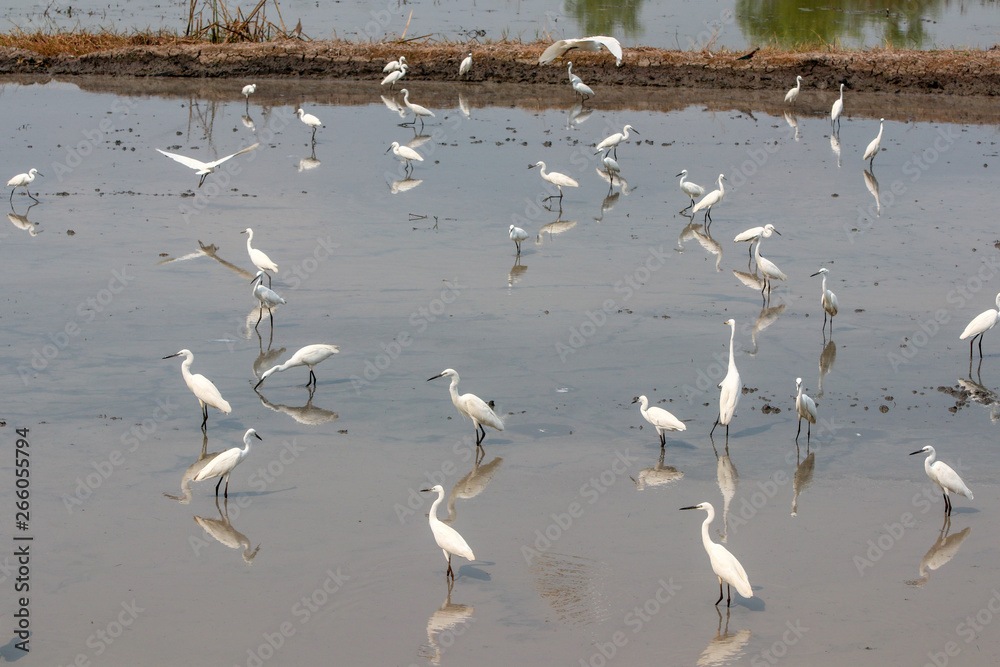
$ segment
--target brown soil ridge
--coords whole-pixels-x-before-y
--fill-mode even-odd
[[[741,53],[690,52],[643,47],[626,49],[623,65],[616,67],[614,58],[605,51],[598,53],[571,52],[563,59],[540,67],[536,59],[547,44],[454,44],[445,46],[411,43],[358,44],[340,41],[289,41],[219,45],[176,43],[165,45],[124,47],[76,56],[65,54],[46,56],[20,48],[0,47],[0,74],[247,78],[286,77],[321,79],[369,79],[380,77],[383,64],[404,54],[411,67],[406,79],[426,81],[457,81],[459,61],[470,51],[474,54],[473,70],[464,80],[483,82],[536,84],[566,84],[565,60],[571,60],[589,85],[754,90],[787,90],[797,74],[805,77],[809,88],[836,91],[842,82],[851,91],[886,93],[941,93],[949,95],[996,95],[1000,88],[1000,50],[907,51],[890,49],[838,52],[787,52],[763,48],[748,59],[740,59]]]

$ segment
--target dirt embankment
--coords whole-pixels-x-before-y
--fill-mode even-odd
[[[644,47],[627,49],[621,68],[605,50],[598,54],[573,52],[561,61],[540,67],[536,60],[546,44],[458,44],[447,46],[398,43],[372,45],[343,42],[282,41],[258,44],[211,45],[203,44],[176,44],[115,49],[75,57],[68,55],[44,56],[22,49],[0,47],[0,74],[133,76],[138,77],[287,77],[337,79],[371,79],[381,75],[382,64],[404,54],[411,67],[407,79],[426,81],[458,81],[458,64],[472,50],[475,65],[466,80],[503,83],[562,84],[566,81],[565,59],[572,59],[589,84],[649,87],[769,90],[789,88],[797,74],[807,78],[810,89],[837,90],[842,81],[853,92],[906,93],[942,93],[948,95],[996,95],[1000,90],[1000,51],[916,51],[880,50],[849,52],[782,52],[765,49],[744,60],[736,53],[685,52]]]

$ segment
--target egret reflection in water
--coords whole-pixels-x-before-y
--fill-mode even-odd
[[[823,397],[823,378],[832,370],[836,359],[837,347],[831,336],[830,341],[825,343],[819,359],[819,374],[817,392],[816,398]]]
[[[727,446],[726,453],[720,457],[716,451],[717,461],[717,480],[723,499],[722,529],[718,533],[721,542],[726,543],[728,535],[728,512],[739,482],[739,475],[729,455]]]
[[[841,146],[839,138],[836,133],[831,132],[830,137],[830,141],[831,149],[835,155],[837,159],[837,164],[838,170],[841,166]]]
[[[31,209],[40,202],[35,201],[27,207],[24,214],[17,214],[12,204],[11,212],[7,214],[8,219],[17,229],[27,231],[32,238],[43,231],[36,228],[38,223],[30,222],[28,215]]]
[[[681,232],[678,238],[676,251],[682,253],[685,251],[684,242],[690,240],[696,240],[706,252],[716,257],[715,267],[717,271],[721,271],[721,262],[723,251],[722,247],[711,235],[703,224],[696,224],[692,215],[691,221]],[[685,214],[683,217],[688,218]]]
[[[542,226],[539,231],[536,237],[536,245],[543,244],[544,234],[548,232],[550,241],[554,235],[566,232],[579,224],[577,221],[565,221],[561,219],[561,209],[560,214],[555,221]]]
[[[810,485],[812,480],[815,468],[815,452],[808,452],[808,444],[807,447],[807,456],[799,462],[798,459],[798,445],[796,445],[797,457],[797,466],[793,476],[793,496],[791,516],[796,517],[798,514],[798,502],[800,493]]]
[[[800,132],[797,117],[793,114],[786,111],[783,114],[785,120],[789,127],[794,130],[794,139],[797,143],[800,139]]]
[[[186,468],[181,481],[181,496],[175,496],[164,492],[165,497],[175,500],[182,504],[189,504],[192,496],[191,483],[200,470],[222,452],[207,453],[208,438],[207,433],[203,433],[203,440],[200,454],[198,458]]]
[[[868,170],[864,168],[863,174],[865,185],[868,190],[875,200],[876,206],[876,217],[880,217],[880,203],[879,184],[875,176]]]
[[[276,412],[286,414],[299,423],[310,426],[314,426],[337,420],[340,416],[335,412],[312,405],[315,389],[310,386],[306,403],[301,406],[290,406],[282,404],[275,404],[269,401],[257,390],[257,394],[262,405]]]
[[[741,657],[751,637],[751,631],[746,629],[731,634],[728,627],[730,619],[730,611],[727,606],[725,621],[725,626],[723,630],[723,623],[722,612],[716,606],[716,610],[719,615],[717,633],[703,652],[696,663],[697,667],[709,667],[733,664]]]
[[[214,244],[207,245],[198,240],[199,249],[178,257],[164,259],[158,262],[157,265],[163,265],[177,262],[190,261],[204,257],[211,258],[235,273],[241,278],[248,281],[254,278],[254,275],[238,266],[218,256],[217,252],[219,248]]]
[[[522,279],[528,267],[521,263],[521,256],[519,253],[516,257],[514,265],[511,268],[508,274],[508,288],[512,287]]]
[[[480,460],[476,462],[473,469],[455,484],[449,495],[447,503],[448,518],[441,520],[445,523],[452,523],[457,516],[456,502],[458,499],[467,500],[474,498],[483,492],[490,483],[502,464],[503,458],[497,457],[483,465]]]
[[[907,581],[908,586],[924,586],[930,578],[930,570],[937,570],[946,564],[956,555],[962,544],[971,534],[971,525],[957,533],[948,536],[951,520],[947,514],[936,541],[922,558],[919,568],[919,579]]]
[[[672,466],[664,465],[665,449],[661,448],[658,460],[655,466],[640,470],[638,474],[632,480],[636,485],[636,490],[643,491],[646,487],[663,486],[675,482],[684,477],[684,473]]]
[[[242,549],[242,556],[244,561],[247,565],[251,565],[260,548],[260,544],[251,550],[252,544],[248,537],[234,528],[231,524],[228,513],[228,500],[224,502],[225,511],[220,506],[216,496],[216,507],[219,512],[219,519],[196,516],[192,517],[196,523],[204,529],[206,533],[224,546],[234,549]]]
[[[468,605],[451,603],[451,596],[454,582],[449,579],[446,599],[442,604],[429,618],[427,624],[427,629],[428,644],[421,647],[421,656],[426,658],[434,665],[441,665],[442,649],[437,639],[443,634],[472,619],[475,607]]]
[[[992,423],[997,423],[1000,419],[1000,398],[995,390],[990,389],[981,383],[981,375],[979,383],[969,378],[967,379],[959,378],[958,381],[960,388],[967,393],[969,399],[974,402],[991,408],[990,413],[990,418]]]
[[[758,334],[773,324],[785,310],[786,304],[782,303],[777,306],[769,307],[763,307],[755,322],[753,330],[751,335],[753,348],[749,353],[752,357],[758,353]]]

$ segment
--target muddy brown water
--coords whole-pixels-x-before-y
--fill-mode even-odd
[[[874,171],[877,202],[866,184],[861,157],[879,122],[847,101],[839,157],[831,149],[829,121],[817,112],[787,119],[773,107],[735,97],[729,109],[696,99],[669,111],[602,107],[570,117],[571,97],[560,106],[515,102],[515,91],[458,85],[412,99],[434,107],[409,181],[386,150],[390,142],[414,139],[381,100],[314,102],[312,83],[247,108],[238,96],[84,91],[70,80],[0,88],[7,109],[5,164],[11,173],[37,167],[39,205],[18,191],[2,238],[7,281],[5,525],[14,526],[14,429],[28,427],[31,462],[30,652],[20,664],[921,664],[950,653],[950,664],[982,664],[998,657],[995,406],[975,402],[959,385],[969,381],[968,350],[957,334],[1000,290],[991,174],[997,168],[996,125],[921,120],[895,98],[872,99],[872,110],[892,109]],[[716,582],[698,537],[703,514],[679,507],[728,499],[726,545],[745,564],[755,597],[714,608]],[[193,483],[185,500],[181,479],[204,445],[209,453],[236,445],[248,427],[264,438],[231,477],[227,524],[214,503],[213,482]],[[456,559],[451,597],[426,518],[431,495],[418,492],[439,481],[449,492],[461,480],[453,519],[479,560]],[[476,470],[471,446],[472,426],[451,406],[444,380],[425,380],[452,366],[463,376],[459,389],[495,401],[508,426],[485,439],[485,458]],[[783,234],[764,241],[761,253],[778,264],[789,280],[776,286],[763,313],[760,294],[733,273],[747,271],[747,247],[731,242],[737,232],[769,221]],[[279,264],[273,287],[288,300],[257,333],[245,237],[238,232],[253,226],[255,243]],[[927,443],[961,471],[976,499],[955,498],[948,537],[942,536],[943,503],[922,470],[922,457],[907,457]],[[180,377],[179,360],[160,358],[185,347],[234,409],[228,416],[211,409],[204,444],[197,404]],[[736,319],[735,357],[746,387],[729,433],[707,437],[716,413],[730,330],[722,322]],[[677,212],[686,202],[674,174],[708,185],[726,173],[726,199],[714,209],[710,236]],[[254,393],[256,373],[314,341],[341,345],[340,355],[320,365],[311,402],[302,367],[273,375]],[[623,178],[610,196],[591,145],[629,122],[642,133],[618,149]],[[656,436],[630,401],[640,393],[688,421],[688,431],[669,435],[662,457]],[[797,375],[817,401],[821,422],[797,461],[793,396]],[[260,140],[198,189],[195,172],[154,152],[157,147],[208,161]],[[527,164],[569,173],[581,187],[566,190],[561,211],[546,211],[539,174]],[[996,338],[987,333],[978,385],[965,384],[988,404],[1000,364]],[[831,340],[821,334],[820,267],[840,298]],[[291,114],[297,102],[323,120],[313,152],[308,129]],[[508,225],[529,233],[518,262]],[[17,610],[11,594],[4,597],[8,633]],[[13,640],[0,650],[7,661],[19,658]]]

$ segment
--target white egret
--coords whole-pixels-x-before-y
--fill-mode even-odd
[[[179,356],[185,356],[181,366],[182,376],[186,384],[199,401],[203,416],[202,429],[207,429],[208,405],[215,408],[226,414],[231,413],[231,406],[222,396],[215,384],[201,374],[192,374],[190,368],[193,361],[193,353],[187,349],[183,349],[176,353],[162,358],[167,359]]]
[[[869,143],[863,156],[863,160],[868,160],[870,165],[870,169],[873,168],[873,163],[874,157],[879,153],[880,143],[883,134],[884,122],[884,118],[880,118],[880,128],[876,138]]]
[[[251,438],[255,437],[259,440],[263,440],[252,428],[247,430],[243,438],[244,448],[234,447],[219,454],[201,469],[192,481],[198,482],[216,477],[220,478],[215,491],[216,498],[219,488],[224,478],[226,483],[224,494],[224,498],[228,498],[228,485],[231,472],[249,455],[251,448]]]
[[[442,377],[450,377],[451,381],[449,389],[453,404],[463,414],[472,419],[476,433],[476,443],[479,447],[485,438],[484,424],[500,431],[504,431],[504,425],[502,421],[488,404],[476,395],[470,393],[459,395],[457,389],[460,379],[459,374],[454,370],[449,368],[426,381],[430,381]]]
[[[811,436],[811,424],[816,423],[817,417],[817,412],[816,405],[813,399],[802,392],[802,377],[796,379],[796,388],[797,394],[795,402],[796,409],[798,416],[798,427],[796,435],[796,444],[800,433],[802,419],[807,420],[807,444]]]
[[[705,502],[698,505],[680,508],[682,510],[700,509],[707,511],[707,517],[702,525],[702,537],[703,545],[709,557],[712,568],[719,580],[720,595],[715,604],[717,606],[723,597],[722,584],[727,583],[727,608],[731,604],[731,587],[735,586],[740,595],[747,598],[753,598],[753,592],[747,575],[742,565],[725,547],[712,541],[709,534],[709,527],[715,516],[715,510],[711,503]]]
[[[407,125],[414,125],[417,119],[419,119],[421,123],[421,129],[423,129],[424,124],[423,117],[435,117],[435,114],[430,110],[423,106],[411,103],[408,98],[409,93],[407,89],[403,89],[400,91],[403,96],[404,104],[414,115],[414,119],[411,123],[407,123]]]
[[[598,144],[596,146],[595,154],[607,150],[609,155],[613,152],[614,159],[617,159],[616,149],[619,144],[628,139],[630,129],[637,134],[641,134],[627,123],[624,127],[622,132],[613,134],[607,137]]]
[[[247,250],[252,263],[260,270],[266,272],[272,271],[278,273],[278,267],[265,253],[258,249],[252,247],[251,244],[253,237],[253,229],[248,227],[240,233],[248,234],[247,243]],[[271,284],[271,279],[268,273],[269,287]]]
[[[285,299],[272,290],[267,287],[263,286],[262,281],[265,272],[261,269],[250,282],[256,283],[253,289],[253,294],[260,303],[260,315],[254,329],[256,329],[262,318],[264,308],[268,309],[269,317],[273,326],[273,318],[272,307],[287,303]]]
[[[759,237],[754,250],[754,256],[758,269],[763,276],[768,299],[770,294],[773,279],[784,281],[788,278],[778,267],[775,263],[768,259],[761,256],[759,250],[763,237]],[[764,295],[764,289],[762,289],[762,298]]]
[[[971,500],[975,499],[971,491],[958,474],[949,466],[941,461],[936,461],[936,452],[933,446],[928,445],[910,455],[925,453],[929,454],[925,460],[924,467],[927,475],[942,491],[945,502],[945,514],[950,516],[952,509],[949,493],[955,493]]]
[[[680,182],[679,186],[682,192],[690,198],[690,205],[681,210],[685,210],[695,205],[695,198],[700,197],[705,193],[704,187],[686,180],[688,172],[685,168],[674,177],[680,177]]]
[[[390,72],[384,77],[380,84],[383,85],[390,84],[390,89],[394,88],[395,83],[405,76],[408,70],[408,66],[404,63],[400,68]]]
[[[715,428],[721,423],[726,426],[726,434],[728,443],[729,424],[734,415],[740,397],[742,393],[742,382],[735,361],[734,351],[735,319],[728,319],[725,324],[731,326],[731,333],[728,370],[726,375],[719,384],[720,391],[720,408],[719,415],[710,433],[710,438]]]
[[[802,76],[796,76],[796,85],[787,92],[784,98],[784,102],[794,104],[798,96],[800,91],[803,78]]]
[[[14,191],[19,187],[24,187],[29,197],[30,197],[36,201],[40,201],[32,195],[28,186],[32,183],[36,175],[42,175],[36,168],[31,168],[29,172],[16,175],[7,181],[7,185],[13,188],[11,192],[10,199],[11,203]]]
[[[408,173],[412,170],[412,166],[411,162],[414,160],[419,161],[424,161],[417,151],[407,146],[401,146],[398,142],[394,141],[387,150],[386,154],[391,150],[396,158],[404,162],[405,166],[405,172]]]
[[[568,62],[567,70],[569,78],[571,85],[572,85],[578,82],[582,82],[582,78],[572,72],[573,62]]]
[[[259,146],[258,142],[235,153],[211,162],[203,162],[199,160],[181,155],[167,152],[157,148],[156,150],[162,154],[188,167],[196,170],[196,174],[201,176],[198,187],[201,187],[208,174],[213,173],[220,165],[234,157],[254,150]]]
[[[648,407],[648,399],[644,394],[635,398],[632,403],[640,403],[640,412],[645,419],[655,427],[661,443],[661,448],[665,447],[665,432],[670,431],[685,431],[687,427],[684,423],[668,411],[658,407]]]
[[[530,237],[527,232],[521,228],[511,225],[510,224],[509,233],[509,238],[515,243],[518,257],[521,252],[521,243]]]
[[[298,108],[296,112],[301,122],[312,128],[312,138],[314,141],[316,130],[323,124],[316,116],[304,112],[303,108]]]
[[[242,88],[242,93],[245,97],[248,105],[248,100],[250,95],[255,93],[258,84],[248,84]]]
[[[718,178],[718,188],[710,192],[699,201],[695,205],[692,210],[692,216],[700,210],[705,209],[705,214],[703,222],[709,222],[711,219],[710,212],[712,207],[723,200],[725,193],[723,180],[726,180],[724,174],[720,174]]]
[[[611,181],[612,187],[614,184],[614,177],[621,173],[620,164],[613,158],[609,156],[602,157],[602,163],[605,168],[604,170],[609,177],[609,181]]]
[[[773,232],[782,235],[775,228],[773,224],[768,224],[751,228],[744,231],[734,237],[734,242],[749,242],[748,253],[752,258],[753,252],[753,243],[761,238],[770,238]]]
[[[825,330],[827,316],[829,316],[831,325],[831,338],[832,334],[833,317],[837,315],[839,309],[837,297],[832,291],[826,288],[827,276],[829,272],[827,268],[824,267],[809,277],[814,277],[818,275],[822,275],[821,296],[821,304],[824,310],[824,321],[823,325]]]
[[[581,101],[584,102],[591,97],[596,96],[593,90],[581,80],[571,82],[571,85],[574,91],[581,96]]]
[[[471,70],[472,62],[472,54],[471,52],[460,62],[459,75],[460,77],[465,75]]]
[[[840,123],[840,118],[843,108],[843,100],[844,84],[840,83],[840,98],[834,102],[831,109],[831,130],[835,122],[837,124],[837,128],[839,131]]]
[[[544,199],[547,200],[553,198],[559,198],[561,206],[561,200],[563,196],[562,187],[579,187],[578,182],[572,178],[560,172],[546,172],[546,165],[544,161],[539,161],[534,164],[527,167],[529,168],[539,167],[541,176],[545,180],[557,186],[559,192],[559,196],[549,196]]]
[[[401,56],[398,60],[394,60],[387,63],[384,67],[382,71],[385,74],[398,70],[404,65],[406,65],[406,60],[405,56]]]
[[[313,367],[339,352],[339,346],[327,344],[312,344],[303,347],[296,351],[290,359],[265,371],[261,376],[259,382],[254,386],[255,391],[263,383],[265,379],[274,373],[281,372],[293,367],[306,366],[309,370],[309,376],[306,386],[316,386],[317,380]]]
[[[998,293],[996,299],[997,310],[990,309],[983,312],[974,318],[967,326],[960,336],[960,340],[972,337],[970,341],[970,362],[973,355],[973,344],[976,338],[979,337],[979,346],[980,356],[982,359],[982,349],[981,347],[983,334],[994,327],[1000,320],[1000,293]]]
[[[439,548],[441,548],[448,563],[446,575],[454,579],[454,574],[451,564],[452,555],[458,555],[470,561],[475,560],[475,555],[465,540],[455,529],[439,520],[437,516],[437,509],[444,496],[444,489],[440,484],[430,488],[420,490],[424,492],[435,492],[439,495],[432,504],[428,514],[430,527],[435,540]]]
[[[616,58],[616,65],[620,66],[623,56],[622,48],[620,43],[616,38],[605,36],[592,36],[590,37],[558,40],[544,50],[539,59],[538,64],[545,64],[563,56],[567,52],[574,49],[594,52],[599,51],[602,46],[608,49]]]

